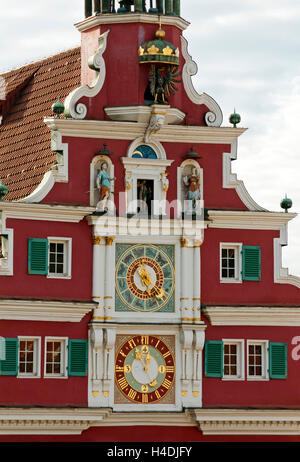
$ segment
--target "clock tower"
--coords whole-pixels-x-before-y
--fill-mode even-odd
[[[89,407],[110,407],[115,411],[180,411],[185,407],[202,407],[202,353],[205,335],[205,325],[201,318],[201,299],[200,254],[204,228],[202,168],[198,158],[193,157],[189,138],[183,135],[179,164],[174,155],[173,138],[177,128],[195,118],[204,126],[219,126],[222,114],[211,97],[199,98],[193,113],[184,110],[184,105],[192,104],[184,89],[192,85],[188,67],[191,63],[182,33],[189,25],[180,15],[180,1],[124,1],[120,2],[106,1],[94,2],[85,0],[86,19],[76,25],[82,35],[82,86],[70,94],[65,101],[66,114],[87,124],[101,120],[113,130],[105,132],[106,149],[102,149],[92,160],[90,205],[96,206],[96,213],[87,218],[93,234],[93,300],[97,303],[89,327]],[[107,138],[121,140],[112,153]],[[128,132],[129,124],[133,130]]]

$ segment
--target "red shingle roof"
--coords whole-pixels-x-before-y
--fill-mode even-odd
[[[1,75],[5,79],[6,89],[6,101],[2,101],[2,108],[3,120],[0,126],[0,179],[8,188],[8,193],[3,200],[18,200],[27,196],[39,185],[44,175],[56,162],[56,153],[50,150],[50,131],[43,121],[44,117],[53,116],[51,107],[58,97],[63,101],[72,90],[80,85],[80,48],[76,48],[28,65]]]

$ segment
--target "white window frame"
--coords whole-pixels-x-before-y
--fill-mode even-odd
[[[241,256],[242,252],[242,248],[243,244],[241,243],[233,243],[221,242],[220,245],[220,256],[219,260],[220,270],[220,282],[223,283],[242,283],[242,260]],[[224,277],[222,275],[222,250],[224,249],[234,249],[235,255],[235,276],[234,278]]]
[[[269,357],[268,353],[269,349],[269,341],[267,340],[254,340],[248,339],[247,342],[247,380],[252,381],[268,381],[269,379]],[[262,346],[262,375],[260,376],[255,376],[249,375],[249,346],[251,345],[258,345]]]
[[[41,337],[33,336],[18,336],[19,345],[18,358],[18,373],[17,377],[20,378],[40,378],[41,376]],[[33,357],[33,369],[34,369],[33,373],[21,372],[20,371],[20,354],[21,350],[20,347],[20,343],[23,341],[33,341],[35,346],[34,348]]]
[[[72,265],[72,238],[60,237],[47,237],[48,241],[48,271],[47,278],[64,279],[71,279],[72,275],[71,273]],[[50,273],[49,269],[50,267],[50,243],[59,243],[64,245],[64,274],[56,273]]]
[[[67,370],[68,362],[68,337],[57,337],[47,336],[46,338],[45,336],[44,361],[44,378],[51,378],[60,379],[68,378],[68,368]],[[48,373],[46,372],[47,354],[47,344],[48,340],[50,342],[59,342],[62,344],[61,353],[61,365],[60,367],[61,371],[59,374],[53,373]]]
[[[222,339],[223,343],[223,375],[222,379],[226,381],[230,380],[230,381],[234,380],[237,381],[241,380],[245,380],[245,343],[244,339]],[[225,375],[224,370],[225,363],[224,361],[225,349],[225,345],[236,345],[237,347],[237,374],[235,375]]]
[[[6,249],[6,254],[3,259],[2,257],[0,260],[0,277],[1,275],[8,276],[13,276],[13,229],[6,229],[5,226],[1,226],[1,211],[0,213],[0,231],[2,235],[6,235],[7,236]],[[0,235],[0,239],[2,238]]]

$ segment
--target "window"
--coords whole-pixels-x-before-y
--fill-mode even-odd
[[[261,248],[257,246],[244,246],[240,243],[220,243],[220,278],[221,282],[233,283],[235,282],[239,283],[243,281],[261,281]]]
[[[222,341],[218,340],[208,340],[205,342],[204,359],[204,371],[205,377],[218,377],[224,380],[245,380],[244,341],[242,338],[236,340],[226,339]],[[287,379],[287,344],[271,342],[267,340],[247,340],[247,380]]]
[[[232,380],[237,379],[244,379],[244,340],[223,340],[223,351],[224,355],[223,360],[223,378]]]
[[[20,337],[19,340],[19,362],[18,375],[24,377],[40,377],[40,338],[36,337],[34,338]]]
[[[221,243],[220,248],[220,272],[221,272],[220,276],[221,282],[242,282],[241,275],[241,257],[240,259],[242,244],[227,244]]]
[[[28,240],[28,273],[38,275],[46,275],[51,278],[71,278],[71,260],[72,238],[61,238],[49,237],[46,239],[42,239],[32,238]]]
[[[247,372],[248,380],[268,380],[268,357],[267,353],[268,349],[268,341],[248,341],[247,346],[247,357],[248,363]]]
[[[67,338],[46,338],[45,343],[45,366],[44,377],[67,377]]]
[[[45,337],[45,346],[44,375],[45,378],[53,377],[54,378],[72,376],[87,376],[88,372],[88,340],[84,339],[70,339],[62,337]],[[2,350],[5,347],[5,357],[0,358],[0,383],[1,381],[1,376],[9,375],[10,376],[17,376],[20,378],[27,378],[40,377],[41,359],[41,337],[27,337],[21,336],[18,338],[4,338],[0,337]]]

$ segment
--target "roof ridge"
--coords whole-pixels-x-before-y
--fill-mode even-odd
[[[57,56],[65,54],[74,50],[80,49],[80,45],[78,45],[78,46],[67,49],[64,50],[57,53],[54,53],[46,57],[37,60],[31,61],[27,63],[17,67],[9,69],[10,70],[2,71],[0,69],[0,77],[2,77],[6,75],[14,72],[19,71],[24,68],[32,66],[42,65],[44,61],[46,61]]]

